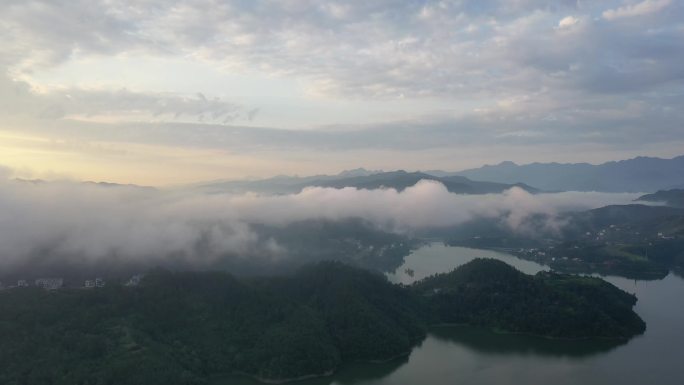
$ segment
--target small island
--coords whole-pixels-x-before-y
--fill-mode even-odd
[[[48,291],[37,288],[18,288],[0,292],[0,337],[2,341],[0,379],[1,384],[205,384],[214,376],[240,373],[271,384],[331,374],[343,363],[358,361],[378,362],[409,354],[412,348],[424,338],[430,324],[466,324],[484,326],[506,332],[527,333],[557,338],[604,338],[627,339],[644,331],[645,323],[632,311],[636,298],[599,279],[550,273],[526,275],[497,260],[477,259],[448,273],[433,276],[409,286],[391,284],[380,274],[335,262],[323,262],[303,267],[294,275],[256,278],[237,278],[225,272],[174,272],[159,270],[148,273],[136,287],[113,284],[91,290],[67,289]]]

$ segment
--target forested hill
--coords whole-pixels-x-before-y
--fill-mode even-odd
[[[406,353],[425,335],[426,326],[419,298],[412,293],[388,282],[382,275],[335,262],[312,265],[289,277],[238,279],[226,273],[209,272],[205,273],[156,271],[147,275],[138,287],[107,286],[103,288],[45,291],[35,288],[17,288],[0,292],[0,339],[3,347],[0,351],[0,384],[117,384],[203,384],[214,374],[243,373],[265,380],[297,379],[302,376],[330,374],[344,361],[383,360]]]
[[[491,259],[480,259],[464,265],[450,273],[435,275],[414,285],[413,290],[427,298],[431,310],[441,322],[487,326],[506,331],[528,333],[564,338],[579,338],[593,336],[612,338],[628,337],[645,331],[645,323],[631,310],[637,298],[598,278],[574,276],[547,272],[541,272],[534,276],[524,274],[503,262]]]
[[[103,288],[45,291],[35,288],[18,288],[0,291],[0,338],[3,342],[0,351],[0,383],[9,385],[56,384],[204,384],[216,374],[241,373],[263,380],[281,381],[331,373],[344,362],[385,360],[408,353],[424,336],[428,325],[449,322],[471,323],[505,330],[563,337],[604,337],[627,338],[643,331],[643,322],[631,311],[635,298],[598,279],[553,275],[526,276],[503,264],[486,260],[476,260],[449,274],[429,278],[413,287],[392,285],[382,275],[334,262],[324,262],[308,266],[288,277],[238,279],[226,273],[211,272],[201,273],[157,271],[149,273],[138,287],[111,285]]]
[[[673,189],[669,190],[660,190],[655,193],[643,195],[636,200],[638,201],[658,202],[673,207],[684,208],[684,189]]]
[[[297,193],[307,187],[321,187],[340,188],[351,187],[362,189],[393,188],[400,191],[412,186],[422,180],[433,180],[442,183],[450,192],[460,194],[477,194],[498,193],[516,186],[532,193],[539,192],[539,190],[523,183],[501,183],[472,180],[462,176],[437,176],[421,172],[407,172],[403,170],[388,172],[381,172],[369,174],[308,177],[282,177],[253,181],[230,181],[206,183],[195,187],[203,191],[211,193],[240,192],[253,192],[273,194],[284,194]]]
[[[525,184],[513,182],[508,184],[482,181],[474,181],[462,176],[451,176],[439,177],[420,172],[408,172],[400,170],[398,171],[381,173],[372,175],[351,177],[342,179],[312,182],[311,186],[332,187],[336,188],[353,187],[362,189],[393,188],[401,191],[409,187],[413,186],[421,180],[434,180],[443,184],[449,192],[460,194],[477,194],[500,193],[513,187],[518,187],[532,193],[540,192],[537,189]]]

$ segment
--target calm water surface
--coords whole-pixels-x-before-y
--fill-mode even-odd
[[[461,247],[450,247],[438,242],[432,242],[420,248],[405,258],[404,264],[395,271],[394,274],[387,274],[388,278],[391,282],[408,284],[416,280],[419,280],[431,275],[438,273],[448,272],[459,266],[477,258],[494,258],[505,262],[528,274],[535,274],[540,271],[545,270],[549,270],[549,268],[533,262],[520,259],[512,255],[495,251],[476,249]],[[407,268],[413,270],[412,278],[406,271]]]
[[[618,277],[603,278],[626,291],[636,294],[639,300],[635,309],[648,325],[646,333],[625,343],[602,340],[596,341],[565,341],[518,335],[495,334],[487,330],[470,327],[432,329],[426,339],[405,358],[385,364],[357,364],[344,367],[332,377],[297,383],[302,385],[345,384],[353,385],[408,384],[549,384],[636,384],[679,385],[684,383],[684,278],[671,274],[661,280],[651,281],[630,280]],[[432,243],[417,250],[407,257],[404,265],[387,277],[394,282],[408,283],[435,273],[446,272],[477,257],[490,257],[504,261],[529,274],[549,268],[502,253],[458,247],[449,247],[439,243]],[[250,380],[232,379],[229,384],[255,384]],[[405,272],[406,268],[414,270],[413,278]]]

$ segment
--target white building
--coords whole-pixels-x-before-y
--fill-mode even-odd
[[[63,285],[63,279],[61,278],[39,278],[35,280],[35,286],[40,287],[47,290],[55,290],[61,288]]]
[[[97,277],[93,280],[85,280],[84,285],[85,288],[105,287],[105,280],[102,278]]]
[[[17,287],[28,287],[29,285],[27,281],[22,279],[17,281]]]
[[[125,284],[125,286],[138,286],[144,276],[144,274],[139,274],[132,276]]]

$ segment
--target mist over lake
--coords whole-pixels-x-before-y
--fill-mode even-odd
[[[537,1],[475,0],[368,1],[306,0],[70,0],[1,0],[0,5],[0,364],[0,385],[449,384],[680,384],[684,339],[684,193],[684,2],[672,0]]]

